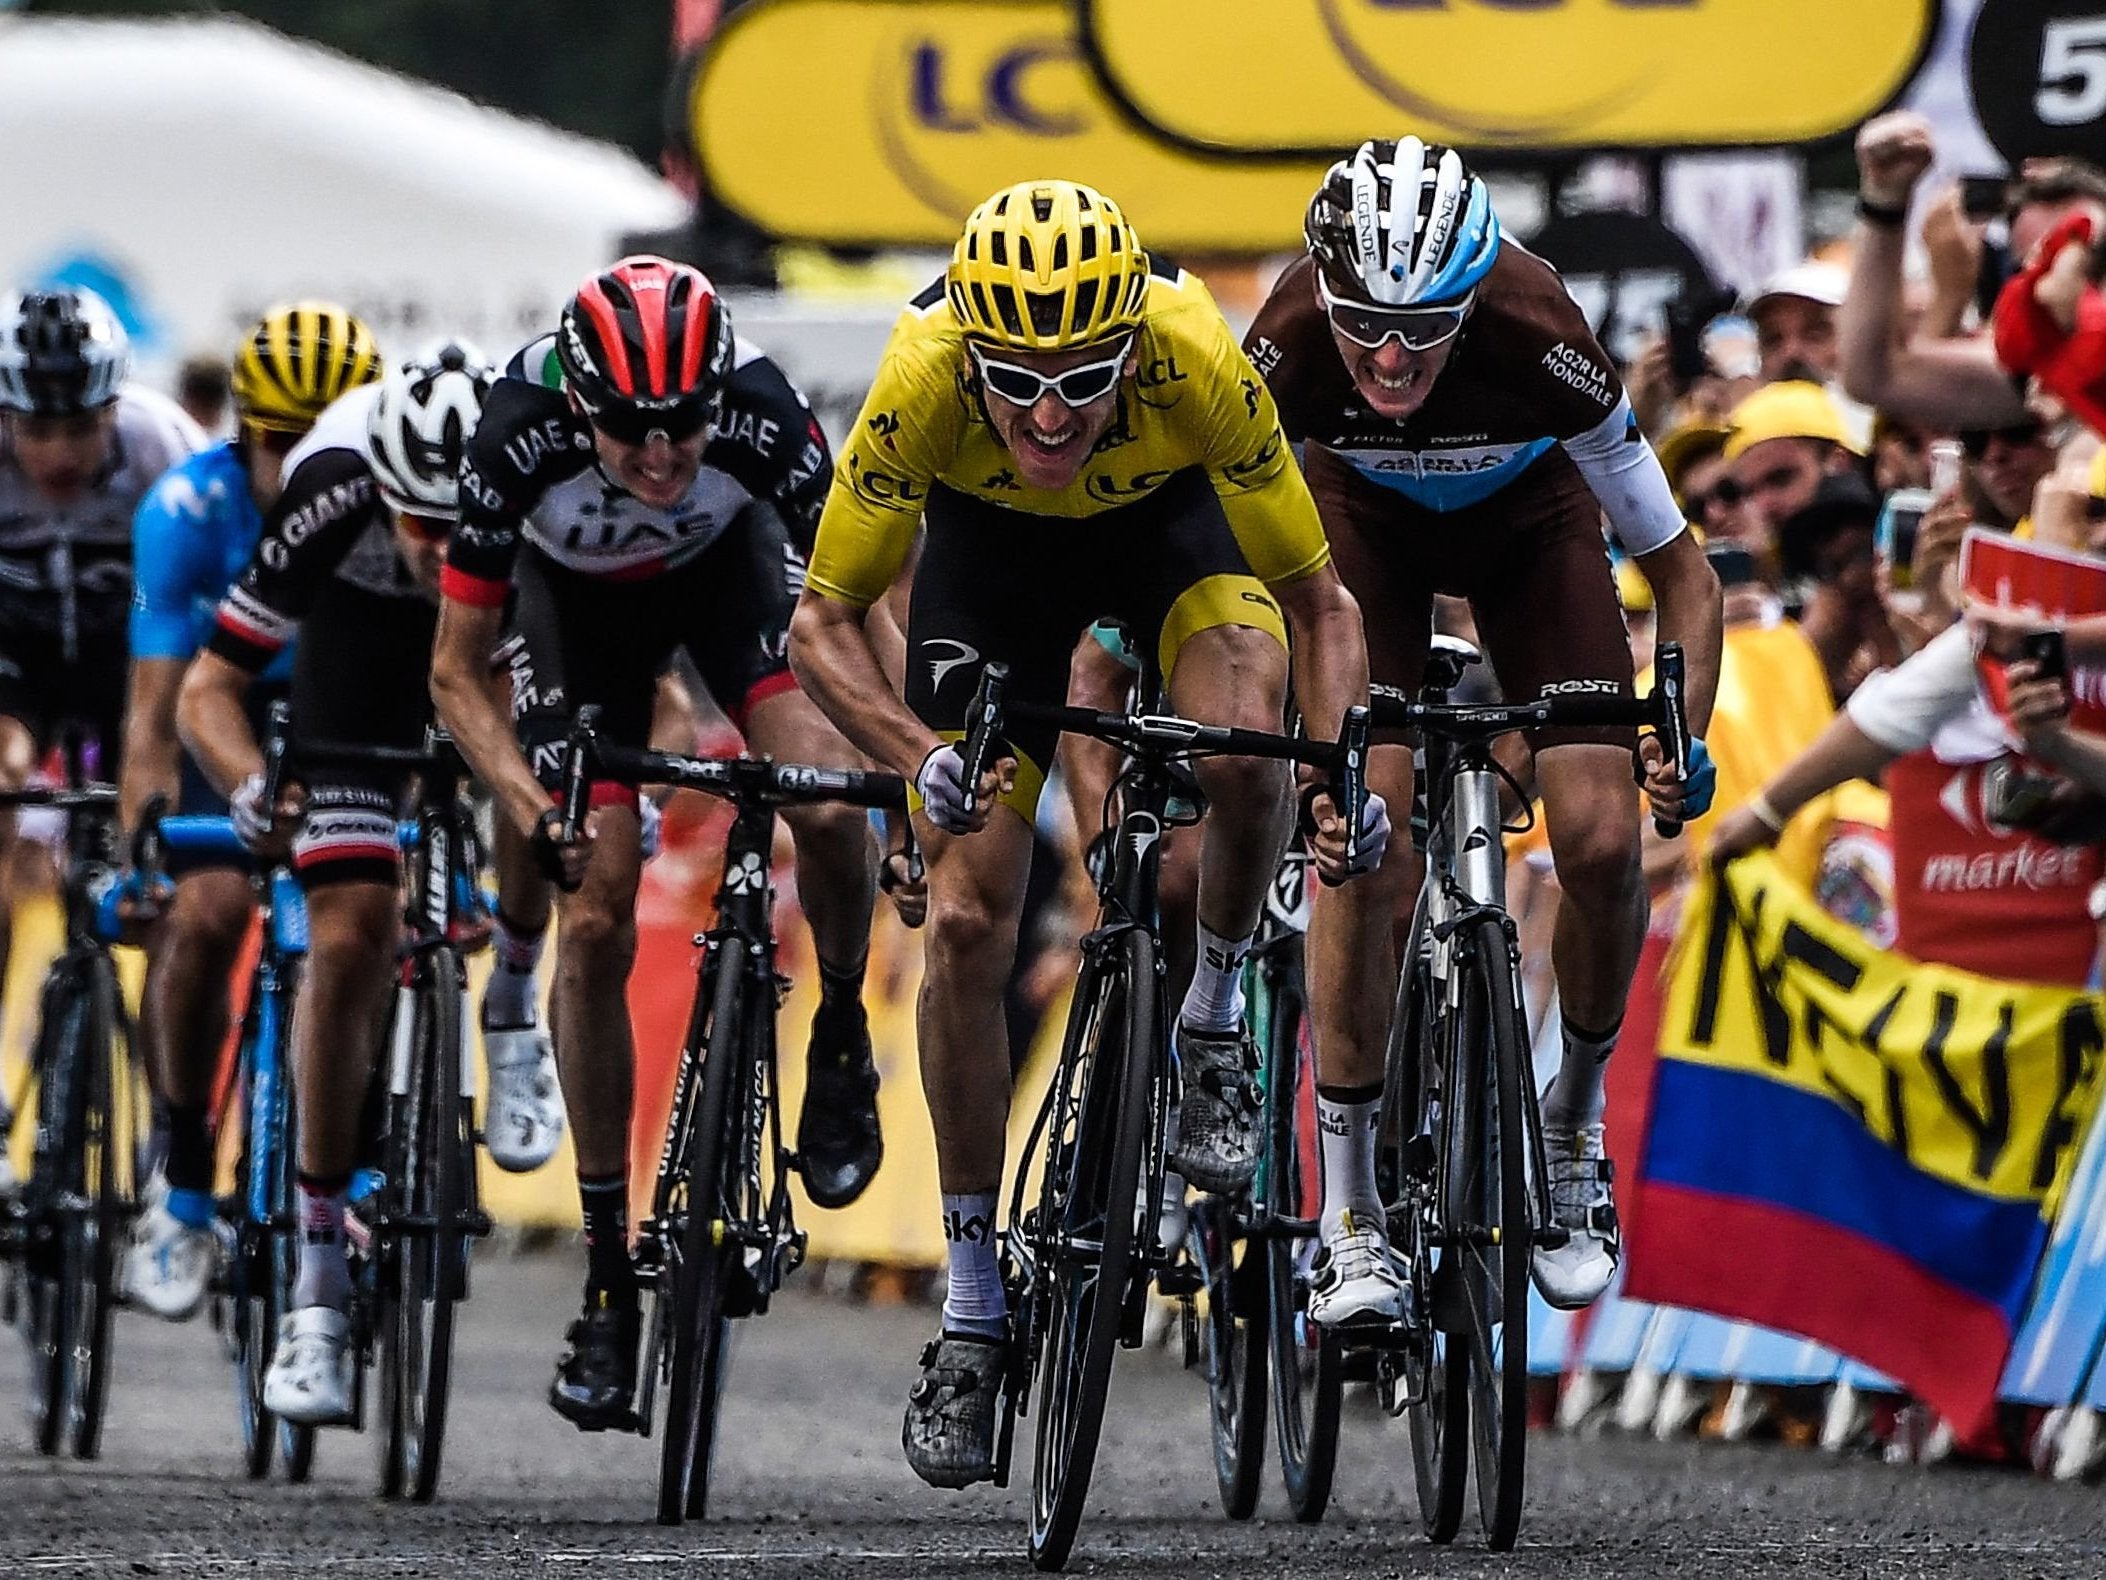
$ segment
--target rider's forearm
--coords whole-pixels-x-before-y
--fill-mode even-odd
[[[800,686],[851,743],[883,766],[911,779],[941,739],[909,709],[888,679],[864,626],[864,611],[808,590],[800,601],[791,625],[789,652],[791,666]]]
[[[231,797],[244,781],[263,770],[263,757],[247,719],[243,702],[253,677],[209,650],[198,656],[183,679],[177,701],[176,716],[180,737],[219,794]]]
[[[177,731],[177,701],[187,663],[174,659],[138,659],[132,665],[126,711],[125,745],[119,781],[121,826],[128,831],[136,830],[145,807],[156,794],[165,797],[172,809],[180,790],[181,743]]]
[[[1723,646],[1722,593],[1714,571],[1691,533],[1685,533],[1653,553],[1637,561],[1654,594],[1657,612],[1657,641],[1681,644],[1685,663],[1685,717],[1689,729],[1697,738],[1706,735],[1717,691]]]
[[[1368,663],[1359,605],[1328,565],[1311,576],[1275,589],[1290,629],[1295,688],[1307,733],[1315,739],[1336,739],[1348,708],[1368,702]]]
[[[535,778],[487,679],[487,658],[500,626],[496,612],[450,600],[443,603],[434,649],[431,688],[435,711],[468,765],[490,790],[505,814],[523,834],[531,834],[541,814],[555,802]]]

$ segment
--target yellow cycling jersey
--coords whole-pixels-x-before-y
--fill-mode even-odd
[[[909,551],[931,487],[938,484],[983,501],[1035,516],[1083,518],[1144,499],[1182,470],[1206,469],[1243,555],[1256,577],[1273,586],[1297,580],[1327,564],[1329,552],[1313,501],[1283,434],[1273,400],[1201,281],[1181,270],[1153,276],[1137,344],[1139,375],[1122,386],[1118,415],[1075,483],[1055,491],[1026,486],[990,425],[971,377],[964,340],[938,283],[908,306],[894,329],[856,426],[837,461],[806,580],[807,586],[839,601],[867,607],[892,585]]]

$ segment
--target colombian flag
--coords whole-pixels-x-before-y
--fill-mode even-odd
[[[1886,953],[1823,913],[1763,855],[1703,880],[1685,914],[1671,976],[1629,1246],[1627,1295],[1800,1333],[1895,1376],[1967,1434],[1989,1424],[2001,1371],[2082,1139],[2098,1104],[2106,1041],[2099,998],[2067,989],[2000,982]]]

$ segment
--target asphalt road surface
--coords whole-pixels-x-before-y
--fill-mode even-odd
[[[570,1257],[487,1255],[458,1349],[454,1420],[439,1503],[426,1508],[379,1501],[372,1443],[325,1433],[310,1486],[240,1479],[230,1374],[210,1329],[122,1317],[114,1398],[100,1463],[45,1462],[27,1450],[19,1346],[0,1338],[0,1575],[314,1576],[314,1580],[502,1575],[944,1577],[1026,1574],[1022,1488],[944,1494],[921,1486],[899,1456],[899,1405],[933,1314],[794,1295],[743,1330],[725,1414],[713,1518],[678,1530],[652,1523],[656,1444],[625,1436],[579,1436],[547,1409],[542,1394],[577,1285]],[[1779,1576],[2099,1577],[2106,1574],[2106,1489],[2053,1485],[2010,1471],[1898,1469],[1790,1450],[1535,1436],[1531,1448],[1529,1515],[1515,1553],[1487,1554],[1468,1525],[1456,1548],[1432,1550],[1419,1537],[1404,1430],[1349,1402],[1337,1496],[1321,1528],[1295,1527],[1275,1487],[1250,1524],[1227,1523],[1215,1500],[1201,1383],[1168,1352],[1122,1353],[1087,1522],[1070,1566],[1072,1573],[1198,1577],[1583,1576],[1765,1580]]]

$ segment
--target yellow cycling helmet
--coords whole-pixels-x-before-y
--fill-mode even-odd
[[[280,432],[305,432],[324,408],[348,390],[378,379],[384,368],[375,337],[364,322],[334,303],[304,301],[271,309],[248,331],[235,357],[230,378],[237,412],[245,423]]]
[[[1118,205],[1088,186],[1064,180],[1025,181],[997,192],[970,214],[947,269],[946,289],[955,319],[969,336],[1013,351],[1059,351],[1102,341],[1140,324],[1147,292],[1150,262]]]

